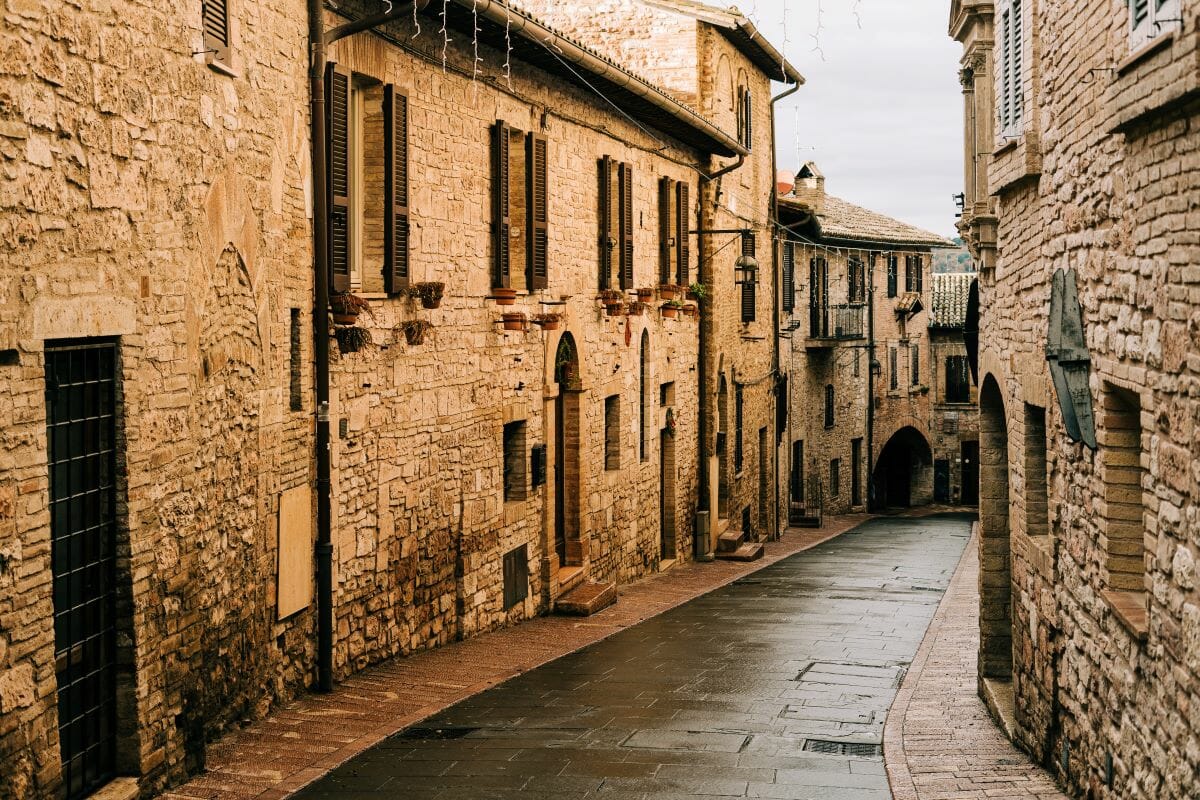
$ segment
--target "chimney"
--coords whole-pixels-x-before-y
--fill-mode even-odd
[[[796,178],[794,194],[798,201],[818,215],[824,211],[825,192],[825,178],[813,162],[807,162],[801,169]]]

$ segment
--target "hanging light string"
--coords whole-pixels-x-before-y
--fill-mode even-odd
[[[411,38],[414,39],[418,38],[421,33],[421,27],[419,22],[418,7],[418,3],[414,2],[412,6],[413,16],[413,21],[415,32]]]
[[[823,7],[822,0],[817,0],[817,17],[815,30],[809,37],[813,39],[814,45],[811,52],[817,52],[824,63],[826,59],[820,43],[820,35],[823,30]]]
[[[472,0],[472,17],[473,37],[472,41],[473,51],[472,76],[472,102],[476,101],[478,88],[477,80],[480,73],[479,65],[481,61],[479,54],[479,36],[480,30],[478,22],[478,0]]]
[[[440,13],[441,19],[441,28],[439,32],[443,36],[442,59],[442,66],[443,74],[446,74],[448,46],[450,42],[450,37],[448,36],[447,23],[448,0],[443,0],[442,9]]]
[[[511,56],[512,52],[511,33],[511,20],[509,3],[505,2],[505,43],[506,49],[505,60],[503,66],[506,83],[509,89],[512,89],[511,70]]]

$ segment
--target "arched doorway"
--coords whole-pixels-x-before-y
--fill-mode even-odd
[[[1002,393],[994,377],[987,375],[980,388],[980,480],[979,507],[980,529],[980,632],[979,673],[982,678],[1012,680],[1012,653],[1008,443],[1006,419]]]
[[[554,376],[558,389],[554,410],[554,429],[552,459],[555,485],[554,524],[554,544],[559,566],[577,566],[583,564],[583,550],[580,537],[580,493],[579,488],[580,414],[581,382],[578,352],[573,336],[568,332],[560,338],[556,352]]]
[[[892,507],[907,507],[924,504],[932,500],[932,453],[930,445],[923,434],[912,426],[905,426],[892,435],[883,448],[876,462],[873,476],[876,497],[881,505]]]

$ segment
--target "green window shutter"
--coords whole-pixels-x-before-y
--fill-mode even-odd
[[[385,173],[384,193],[385,197],[384,235],[385,241],[385,262],[384,269],[385,289],[388,294],[396,294],[406,291],[410,281],[410,251],[408,112],[408,98],[391,84],[384,86],[383,108],[384,120]]]
[[[497,121],[492,129],[492,199],[493,221],[492,227],[493,251],[493,283],[496,288],[507,288],[511,286],[510,268],[511,228],[510,164],[510,128],[504,121]]]
[[[345,68],[330,62],[326,72],[327,159],[329,223],[329,264],[332,288],[336,293],[350,290],[350,248],[349,221],[350,172],[349,143],[351,72]]]
[[[527,268],[528,272],[528,285],[532,290],[548,289],[548,189],[547,176],[548,142],[546,137],[532,133],[527,136],[527,195],[529,206],[527,210],[528,242]]]

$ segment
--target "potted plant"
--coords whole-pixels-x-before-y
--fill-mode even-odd
[[[561,314],[550,312],[552,313],[542,313],[532,317],[532,322],[540,326],[544,330],[548,331],[557,330],[560,324],[561,318]]]
[[[351,326],[336,329],[335,336],[338,346],[339,352],[344,355],[356,352],[373,344],[372,338],[369,331],[363,328]]]
[[[427,309],[435,309],[440,307],[444,292],[445,286],[444,282],[420,282],[409,288],[409,294],[410,298],[417,299],[421,301],[423,307]]]
[[[682,309],[683,313],[689,317],[694,318],[699,317],[699,309],[695,303],[686,303]]]
[[[651,286],[644,288],[640,288],[636,290],[638,301],[642,303],[647,304],[653,300],[654,290]]]
[[[698,282],[693,282],[688,288],[687,296],[689,300],[702,301],[708,296],[707,288],[705,284]]]
[[[640,301],[633,301],[628,305],[627,312],[629,316],[643,316],[649,306],[644,302]]]
[[[405,322],[400,326],[403,330],[407,343],[411,346],[417,346],[423,344],[427,332],[431,330],[433,326],[428,320],[410,320]]]
[[[600,300],[605,306],[609,316],[618,316],[622,314],[623,310],[625,296],[621,291],[614,289],[604,289],[600,295]]]
[[[497,305],[508,306],[514,305],[516,300],[516,289],[505,287],[494,287],[492,290],[492,296],[495,300]]]
[[[348,292],[338,292],[330,295],[330,307],[331,315],[335,324],[347,326],[352,326],[356,323],[358,316],[362,313],[372,314],[369,302],[363,298]]]
[[[658,288],[660,298],[666,301],[669,301],[675,298],[678,288],[675,284],[667,282],[660,283]]]
[[[662,314],[664,318],[672,319],[677,317],[678,313],[683,307],[683,303],[676,299],[671,299],[661,307]]]
[[[506,312],[502,316],[503,329],[507,331],[525,331],[527,324],[527,320],[526,315],[522,312]]]

